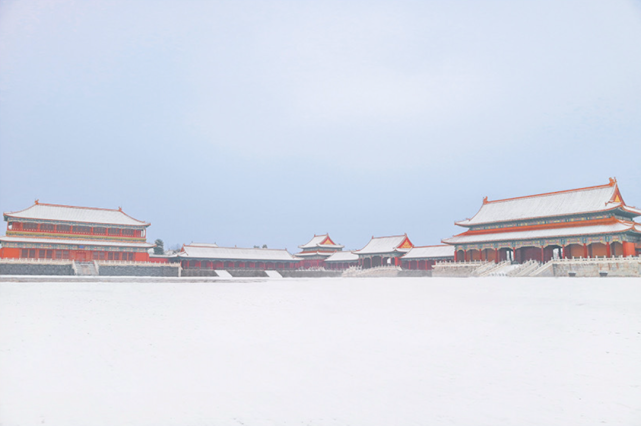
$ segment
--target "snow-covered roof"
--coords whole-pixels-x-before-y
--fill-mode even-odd
[[[435,246],[431,246],[415,247],[411,249],[408,253],[403,256],[403,259],[414,259],[435,258],[439,258],[454,257],[454,246],[448,245],[437,245]]]
[[[316,235],[307,243],[298,247],[303,249],[307,248],[343,248],[344,246],[336,244],[335,245],[327,233],[323,235]]]
[[[4,213],[6,221],[7,217],[24,219],[45,220],[114,225],[149,226],[150,224],[133,218],[124,213],[121,209],[110,209],[83,207],[70,206],[40,203],[36,201],[36,203],[30,207],[21,211]]]
[[[221,247],[211,244],[191,244],[189,245],[184,245],[178,256],[185,258],[205,258],[229,260],[250,260],[273,261],[287,261],[291,262],[296,260],[290,253],[283,249],[238,248],[234,247]]]
[[[406,235],[398,235],[400,236],[377,237],[373,237],[367,245],[363,248],[354,252],[358,254],[379,254],[395,252],[408,252],[413,246]]]
[[[505,222],[546,217],[573,215],[621,208],[626,211],[635,214],[641,214],[639,210],[625,205],[622,200],[615,180],[611,180],[609,184],[599,186],[556,192],[522,197],[491,201],[484,200],[482,207],[474,217],[456,223],[457,225],[468,226],[500,222]]]
[[[619,233],[624,231],[635,230],[635,225],[629,223],[617,222],[612,224],[607,224],[584,226],[549,228],[535,230],[493,233],[475,234],[466,235],[462,234],[443,240],[444,243],[451,244],[464,244],[484,242],[506,241],[517,240],[529,240],[546,238],[567,237],[589,235]],[[641,233],[641,228],[636,230]]]
[[[61,239],[39,238],[30,238],[14,237],[2,236],[0,238],[0,242],[28,243],[43,244],[53,244],[76,245],[108,246],[119,247],[144,248],[151,248],[156,246],[154,244],[146,243],[129,243],[117,241],[101,240],[96,240],[88,239],[84,240],[78,239]]]
[[[354,254],[353,252],[347,251],[344,252],[342,251],[338,252],[336,252],[326,259],[325,258],[325,262],[343,262],[358,261],[358,255]]]
[[[303,251],[305,252],[300,252],[295,254],[296,257],[308,257],[319,256],[323,256],[327,257],[336,252],[334,251],[327,252],[319,251]]]

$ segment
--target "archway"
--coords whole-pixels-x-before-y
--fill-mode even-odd
[[[382,265],[382,258],[379,256],[373,256],[371,260],[371,267],[377,267]]]
[[[465,260],[465,253],[463,250],[460,250],[456,251],[456,261],[459,262],[464,262]]]
[[[549,245],[544,248],[544,256],[542,260],[543,263],[547,262],[553,259],[560,259],[561,257],[561,253],[562,247],[558,245]]]
[[[372,267],[372,263],[370,258],[364,258],[363,261],[363,269],[368,269]]]
[[[514,259],[514,255],[511,248],[502,248],[498,250],[499,260],[499,262],[506,261],[513,261]]]

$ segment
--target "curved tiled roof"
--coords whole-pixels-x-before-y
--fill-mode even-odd
[[[444,243],[451,244],[465,244],[485,242],[491,242],[521,240],[527,240],[547,238],[570,237],[576,236],[618,233],[632,230],[634,232],[636,226],[631,223],[617,222],[616,223],[584,226],[563,227],[542,229],[495,233],[471,234],[462,234],[443,240]],[[636,230],[637,232],[641,232],[641,230]]]
[[[373,237],[367,245],[363,248],[354,252],[358,254],[379,254],[395,252],[406,252],[410,250],[410,248],[404,249],[397,248],[408,238],[407,235],[398,235],[400,236],[377,237]]]
[[[412,248],[409,252],[402,257],[404,259],[414,259],[435,258],[439,258],[454,257],[454,246],[448,245],[437,245],[435,246],[430,246],[416,247]]]
[[[471,226],[491,223],[506,222],[547,217],[563,216],[604,211],[619,208],[633,214],[641,213],[638,209],[625,206],[622,199],[618,196],[619,192],[616,181],[612,180],[609,184],[598,186],[536,195],[492,201],[485,199],[483,205],[473,218],[455,223],[462,226]]]
[[[144,248],[146,249],[154,247],[156,245],[144,242],[130,243],[126,242],[107,240],[58,239],[48,238],[36,238],[8,237],[2,236],[0,238],[0,242],[32,243],[39,244],[55,244],[74,245],[97,246],[129,247],[134,248]]]
[[[228,260],[248,260],[271,261],[286,261],[291,262],[298,261],[290,253],[283,249],[238,248],[234,247],[219,247],[215,245],[197,244],[192,245],[184,245],[178,256],[184,258],[206,258]]]
[[[120,209],[109,209],[46,204],[37,202],[29,208],[20,211],[4,213],[5,221],[7,217],[26,219],[59,221],[113,225],[144,226],[149,226],[149,223],[135,219],[127,215]]]
[[[355,253],[348,251],[344,252],[340,251],[342,252],[336,252],[326,259],[325,258],[325,262],[342,262],[357,261],[358,259],[358,255],[354,254]]]
[[[343,248],[343,245],[333,244],[321,244],[327,239],[332,240],[327,233],[323,235],[316,235],[307,243],[298,247],[301,248],[317,248],[315,247],[323,248],[321,247],[330,248],[328,247],[335,248]]]

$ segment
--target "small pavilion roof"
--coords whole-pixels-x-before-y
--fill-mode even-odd
[[[293,262],[297,260],[285,249],[270,249],[252,248],[220,247],[214,244],[190,244],[184,245],[178,256],[182,258],[206,258],[226,260],[248,260],[271,261],[284,261]]]
[[[610,179],[609,183],[605,185],[513,198],[492,201],[488,201],[486,196],[480,209],[473,218],[457,222],[457,225],[468,227],[478,225],[540,218],[581,214],[612,210],[618,208],[634,216],[641,215],[641,210],[632,207],[626,206],[620,194],[616,180]]]
[[[372,254],[380,254],[396,252],[408,252],[413,246],[406,234],[402,235],[382,237],[373,237],[365,247],[359,250],[353,252],[359,255]]]
[[[123,212],[121,208],[117,209],[111,209],[73,206],[40,203],[37,199],[35,204],[21,211],[4,213],[5,222],[9,218],[60,221],[97,224],[112,225],[145,226],[149,226],[149,223],[135,219]]]
[[[332,241],[328,234],[322,235],[316,235],[307,243],[298,247],[304,249],[309,248],[342,248],[345,246],[336,244]]]
[[[434,245],[432,246],[428,246],[416,247],[412,248],[409,252],[402,257],[404,260],[415,259],[438,258],[443,258],[454,257],[455,248],[451,245]]]
[[[494,233],[475,233],[471,234],[465,233],[443,240],[444,243],[451,244],[468,244],[472,243],[539,239],[547,238],[568,237],[587,235],[609,234],[618,233],[629,231],[637,232],[641,232],[641,227],[631,222],[616,221],[612,223],[584,226],[573,226],[519,231]]]
[[[358,261],[359,256],[350,251],[340,251],[334,253],[324,261],[327,262],[343,262]]]
[[[53,244],[76,245],[108,246],[115,247],[145,248],[146,249],[155,247],[155,244],[145,243],[138,243],[130,242],[132,243],[118,241],[85,239],[64,239],[42,238],[20,237],[1,236],[0,238],[0,242],[28,243],[39,244]]]

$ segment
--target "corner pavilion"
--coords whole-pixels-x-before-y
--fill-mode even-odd
[[[442,241],[455,247],[455,261],[495,261],[509,260],[520,262],[531,260],[546,262],[554,258],[585,258],[623,256],[635,256],[641,245],[641,225],[632,219],[641,215],[640,209],[626,205],[615,180],[611,178],[608,184],[584,188],[492,201],[485,198],[480,209],[474,217],[455,223],[469,230]]]
[[[3,217],[7,224],[6,236],[0,236],[0,258],[70,259],[80,261],[103,260],[126,261],[149,261],[148,250],[155,246],[146,242],[146,228],[151,224],[133,218],[123,212],[121,208],[116,209],[93,208],[40,203],[37,199],[35,204],[21,211],[4,213]]]

